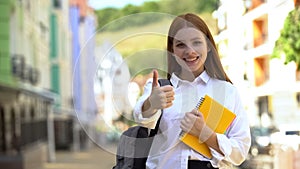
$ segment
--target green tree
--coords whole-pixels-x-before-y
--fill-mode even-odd
[[[137,16],[133,18],[128,18],[125,23],[116,19],[133,14],[144,12],[159,12],[174,15],[183,14],[181,13],[191,12],[201,14],[206,13],[210,13],[217,8],[218,0],[171,0],[165,1],[161,0],[159,1],[151,1],[145,2],[139,6],[132,5],[130,4],[120,9],[118,8],[108,8],[97,10],[96,13],[98,20],[98,28],[102,28],[105,27],[105,30],[112,31],[116,31],[129,27],[144,25],[162,20],[164,18],[151,17],[145,16],[144,18]]]
[[[199,0],[195,1],[196,5],[195,3],[196,7],[196,11],[199,13],[203,13],[208,12],[210,13],[217,9],[218,7],[219,0],[208,0],[210,1],[204,0]]]
[[[285,64],[286,64],[293,61],[297,64],[297,70],[300,70],[300,7],[296,7],[295,9],[290,12],[285,20],[283,30],[282,28],[280,36],[277,40],[272,54],[272,58],[280,58],[285,55]]]
[[[141,11],[144,12],[159,12],[160,10],[160,6],[158,2],[152,1],[148,1],[150,2],[144,2],[142,6],[141,7]]]
[[[98,28],[103,28],[105,25],[114,20],[117,19],[122,16],[122,15],[119,9],[115,8],[104,8],[106,9],[98,10],[96,12],[98,23]]]
[[[127,5],[123,8],[121,10],[124,16],[137,13],[141,12],[141,7],[139,6],[137,6],[129,4]]]

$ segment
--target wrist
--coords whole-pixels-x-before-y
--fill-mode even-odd
[[[157,109],[153,109],[151,106],[151,104],[149,100],[149,98],[147,98],[142,106],[142,115],[144,118],[148,118],[150,117],[157,112]]]
[[[206,125],[204,125],[200,132],[199,137],[199,142],[202,143],[207,142],[210,138],[212,136],[216,133]]]

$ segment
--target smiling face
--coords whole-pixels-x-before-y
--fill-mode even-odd
[[[167,45],[167,49],[168,71],[167,78],[170,79],[174,73],[175,74],[186,80],[192,81],[198,76],[205,70],[209,76],[217,79],[226,81],[231,82],[224,70],[220,59],[214,39],[208,27],[204,21],[197,15],[191,13],[187,13],[175,17],[171,24],[168,32]]]
[[[175,55],[177,61],[180,65],[186,69],[188,68],[193,74],[195,78],[196,77],[201,74],[204,70],[204,63],[207,57],[207,54],[209,50],[207,46],[205,35],[200,31],[192,27],[185,27],[181,29],[175,34],[173,41],[173,47],[172,45],[174,55]]]

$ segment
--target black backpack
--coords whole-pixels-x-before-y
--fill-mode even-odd
[[[137,126],[131,127],[127,130],[123,132],[120,138],[119,143],[117,149],[116,161],[116,165],[112,168],[115,169],[145,169],[146,167],[146,161],[155,135],[157,134],[159,127],[160,120],[162,115],[161,115],[158,120],[156,124],[155,129],[151,129],[149,136],[148,133],[148,128],[140,126]],[[172,85],[170,81],[167,79],[159,79],[158,81],[160,85],[161,86],[168,85]]]

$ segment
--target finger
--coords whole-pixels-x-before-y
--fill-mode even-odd
[[[175,97],[173,97],[175,96],[171,94],[173,93],[164,93],[164,97],[168,100],[174,100]]]
[[[195,120],[196,122],[197,116],[195,115],[191,112],[187,112],[185,115],[184,119],[190,124],[194,124]]]
[[[188,131],[184,124],[181,123],[180,126],[181,130],[185,132],[187,132]]]
[[[195,118],[196,114],[192,111],[190,112],[186,112],[185,115],[186,118],[191,118],[189,119]]]
[[[191,113],[192,114],[195,116],[200,117],[202,116],[202,113],[197,110],[199,109],[193,109]]]
[[[174,101],[174,97],[167,97],[167,98],[166,102],[169,103],[170,103]]]
[[[180,124],[180,128],[184,131],[186,132],[187,130],[187,126],[185,120],[183,119]]]
[[[165,109],[166,108],[171,107],[173,104],[173,102],[167,102],[166,105]]]
[[[157,70],[154,69],[153,72],[153,79],[152,88],[155,87],[159,86],[158,81],[158,74]]]
[[[166,96],[166,97],[170,97],[175,95],[173,90],[169,90],[171,91],[164,91],[164,92]]]
[[[190,132],[190,131],[192,127],[193,126],[189,126],[191,125],[187,122],[183,120],[183,122],[182,120],[180,125],[181,129],[185,132]]]
[[[166,102],[171,101],[175,99],[173,92],[163,92],[159,93],[159,95],[160,99],[161,97],[161,101],[165,101]],[[159,91],[161,89],[160,87]]]
[[[174,88],[170,85],[165,85],[167,86],[162,86],[161,89],[163,92],[173,92],[174,94]]]
[[[188,114],[187,112],[185,115],[186,116],[184,116],[182,121],[183,121],[187,124],[189,124],[191,120],[191,118]]]
[[[200,113],[199,112],[197,109],[193,109],[191,112],[191,113],[196,115]]]

